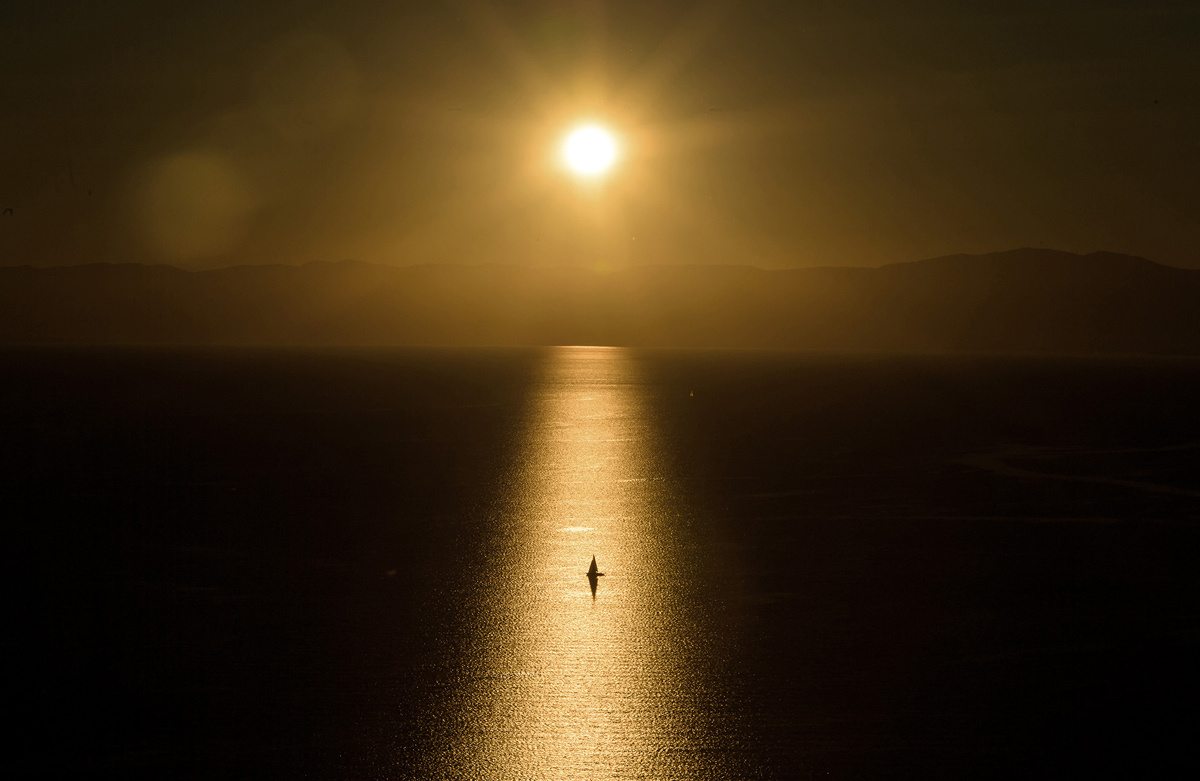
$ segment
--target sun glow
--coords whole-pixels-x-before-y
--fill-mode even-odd
[[[599,125],[590,124],[574,128],[567,136],[562,145],[562,158],[567,167],[572,171],[582,176],[595,177],[607,172],[614,164],[618,156],[618,146],[615,138],[611,132]]]

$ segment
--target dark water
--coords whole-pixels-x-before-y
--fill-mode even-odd
[[[495,352],[12,350],[0,353],[0,506],[5,534],[5,702],[15,718],[0,765],[8,776],[614,779],[1192,777],[1200,684],[1200,362],[1188,360],[925,357],[665,353],[565,348]],[[583,574],[594,552],[603,572],[594,594]]]

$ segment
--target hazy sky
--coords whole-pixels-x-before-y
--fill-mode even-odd
[[[864,265],[1025,246],[1126,252],[1177,265],[1200,268],[1200,4],[1193,2],[1039,0],[1028,2],[767,1],[715,4],[672,2],[377,2],[368,0],[13,2],[6,5],[0,38],[0,263],[163,262],[188,267],[346,259],[402,264],[433,262],[615,265],[688,262],[792,265]],[[585,187],[556,167],[553,150],[573,120],[607,121],[622,140],[623,158],[603,183]]]

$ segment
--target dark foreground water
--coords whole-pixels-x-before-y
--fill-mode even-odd
[[[20,350],[0,351],[0,513],[4,521],[4,775],[138,778],[681,779],[1195,777],[1200,674],[1200,362],[1188,360],[925,357],[667,353],[567,348],[492,352]],[[584,572],[594,553],[605,574],[592,590]]]

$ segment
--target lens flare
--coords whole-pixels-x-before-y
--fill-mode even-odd
[[[598,125],[586,125],[573,129],[566,138],[562,147],[563,160],[569,169],[578,174],[590,177],[598,176],[609,170],[616,161],[618,154],[617,142],[611,132]]]

